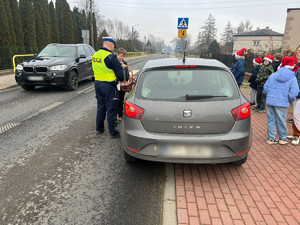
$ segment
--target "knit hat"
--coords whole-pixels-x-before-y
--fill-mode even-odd
[[[282,62],[280,68],[283,67],[290,69],[293,69],[295,65],[294,62],[293,58],[291,57],[284,57],[282,60]]]
[[[253,63],[257,65],[261,65],[262,63],[262,59],[260,58],[255,58],[254,60],[253,58]]]
[[[264,60],[267,60],[272,63],[273,61],[274,56],[270,55],[266,55],[264,58]]]
[[[242,49],[238,51],[235,53],[235,57],[240,58],[244,56],[244,52],[245,54],[247,50],[245,49],[247,48],[242,48]]]

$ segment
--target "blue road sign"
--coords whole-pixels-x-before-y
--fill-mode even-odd
[[[181,46],[176,46],[176,49],[179,49],[177,50],[181,49]]]
[[[178,18],[178,29],[188,29],[188,26],[189,18]]]

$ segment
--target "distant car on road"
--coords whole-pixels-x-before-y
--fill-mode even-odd
[[[79,81],[94,77],[92,66],[92,57],[95,51],[92,47],[86,44],[57,44],[53,43],[46,46],[40,53],[36,55],[29,61],[17,65],[15,76],[16,81],[24,90],[33,90],[37,86],[62,86],[71,91],[77,89]]]
[[[252,134],[250,104],[242,94],[232,74],[225,65],[216,60],[186,58],[185,62],[181,59],[170,58],[150,61],[145,65],[140,74],[133,92],[129,96],[124,105],[124,114],[120,127],[121,138],[125,159],[132,162],[137,158],[145,160],[178,163],[201,163],[205,164],[226,163],[232,163],[238,165],[245,163],[252,143]]]

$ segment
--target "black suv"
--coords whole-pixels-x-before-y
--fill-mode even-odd
[[[84,44],[58,44],[54,43],[46,46],[40,53],[35,55],[31,60],[17,65],[15,76],[16,81],[24,90],[33,90],[37,86],[47,86],[51,85],[56,86],[62,86],[72,91],[77,89],[79,81],[90,78],[94,78],[91,59],[95,51],[90,45]]]

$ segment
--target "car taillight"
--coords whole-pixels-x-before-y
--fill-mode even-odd
[[[237,121],[247,119],[250,117],[250,112],[251,114],[250,107],[250,103],[248,102],[238,107],[233,109],[232,112],[232,114],[235,120]]]
[[[141,119],[143,115],[144,111],[143,109],[129,102],[125,102],[125,108],[124,115],[130,118],[137,119]]]

